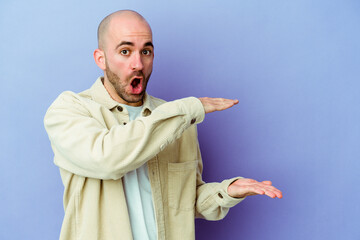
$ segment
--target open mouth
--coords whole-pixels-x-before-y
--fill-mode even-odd
[[[141,80],[140,78],[136,78],[132,80],[131,84],[133,88],[135,88],[140,84]]]
[[[131,83],[130,86],[131,84],[133,94],[138,94],[142,92],[142,78],[135,77],[131,82]]]

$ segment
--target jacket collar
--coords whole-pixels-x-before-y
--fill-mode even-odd
[[[117,101],[113,100],[105,88],[103,84],[103,77],[99,77],[90,89],[90,93],[93,100],[99,103],[110,110],[118,106],[119,104]],[[142,116],[146,116],[150,115],[152,111],[156,108],[155,104],[151,101],[151,96],[146,93],[145,92],[143,103]]]

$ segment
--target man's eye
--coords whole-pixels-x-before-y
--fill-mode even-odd
[[[119,52],[123,55],[128,55],[129,54],[129,50],[122,50]]]
[[[151,50],[144,50],[143,49],[142,54],[146,55],[150,55],[151,54]]]

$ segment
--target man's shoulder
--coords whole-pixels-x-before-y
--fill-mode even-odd
[[[64,91],[58,95],[58,96],[53,102],[49,108],[58,107],[68,107],[84,105],[84,104],[93,102],[94,101],[94,90],[92,90],[99,80],[97,80],[91,87],[87,89],[77,93],[72,91]]]
[[[147,97],[149,102],[155,106],[157,107],[167,102],[167,101],[164,100],[150,95],[148,93]]]
[[[78,96],[83,98],[92,99],[91,89],[89,89],[91,88],[87,89],[81,92],[77,93]]]
[[[91,95],[89,94],[89,90],[85,90],[85,91],[78,93],[76,93],[72,91],[65,91],[60,94],[57,99],[64,101],[75,101],[87,99],[91,99]]]
[[[86,91],[80,93],[76,93],[71,91],[65,91],[58,95],[58,96],[52,103],[49,108],[50,109],[63,108],[81,108],[85,105],[91,101],[91,97],[86,90]]]

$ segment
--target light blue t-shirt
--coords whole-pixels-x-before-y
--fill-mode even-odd
[[[137,169],[130,172],[124,175],[123,180],[124,187],[129,214],[132,231],[134,240],[157,240],[157,230],[154,213],[152,196],[151,187],[149,179],[148,172],[147,163],[146,163]],[[130,121],[134,120],[139,117],[143,106],[138,107],[134,107],[126,105],[121,105],[127,108],[129,115]]]

